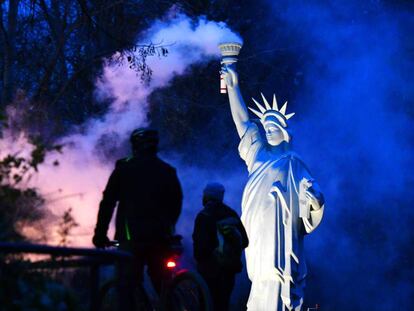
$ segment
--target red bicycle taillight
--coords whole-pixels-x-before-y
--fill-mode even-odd
[[[175,268],[176,266],[176,262],[173,260],[168,260],[166,263],[166,267],[170,269]]]

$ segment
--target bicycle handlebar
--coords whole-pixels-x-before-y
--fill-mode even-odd
[[[119,241],[115,240],[111,241],[108,241],[105,246],[106,247],[119,247],[120,244]]]

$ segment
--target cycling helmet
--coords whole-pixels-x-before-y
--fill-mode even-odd
[[[133,148],[133,149],[137,150],[156,149],[158,145],[159,138],[158,137],[158,131],[153,129],[147,128],[140,128],[133,130],[130,136],[130,141]]]

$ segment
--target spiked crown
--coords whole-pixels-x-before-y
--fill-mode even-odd
[[[279,110],[275,94],[273,97],[273,102],[271,107],[270,105],[262,93],[261,94],[263,100],[264,106],[263,106],[257,101],[253,97],[252,99],[256,105],[258,107],[259,111],[256,110],[249,107],[249,108],[254,114],[260,118],[262,124],[268,121],[273,123],[275,118],[279,124],[284,127],[287,127],[287,122],[295,113],[286,114],[287,103],[286,101],[282,107]]]

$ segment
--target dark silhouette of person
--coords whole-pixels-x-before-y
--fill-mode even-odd
[[[115,208],[117,204],[115,240],[119,241],[120,249],[133,253],[135,260],[129,264],[125,263],[120,264],[118,268],[119,278],[122,282],[119,286],[120,294],[126,309],[130,309],[134,304],[131,291],[136,286],[142,282],[144,266],[148,265],[148,273],[155,289],[160,292],[163,280],[165,253],[168,248],[168,242],[175,230],[175,225],[181,212],[182,200],[182,190],[174,168],[162,160],[157,156],[158,146],[158,131],[147,128],[140,128],[133,131],[130,137],[132,149],[132,156],[118,160],[105,188],[99,208],[93,243],[96,247],[101,248],[108,246],[107,230]]]
[[[231,293],[233,289],[235,280],[235,275],[242,271],[242,264],[241,260],[242,250],[248,246],[248,237],[237,213],[232,209],[223,203],[223,199],[225,190],[222,184],[216,183],[209,183],[205,188],[203,192],[203,208],[196,217],[193,234],[193,245],[194,257],[197,263],[197,270],[204,278],[209,288],[213,302],[214,308],[217,311],[228,310]]]

